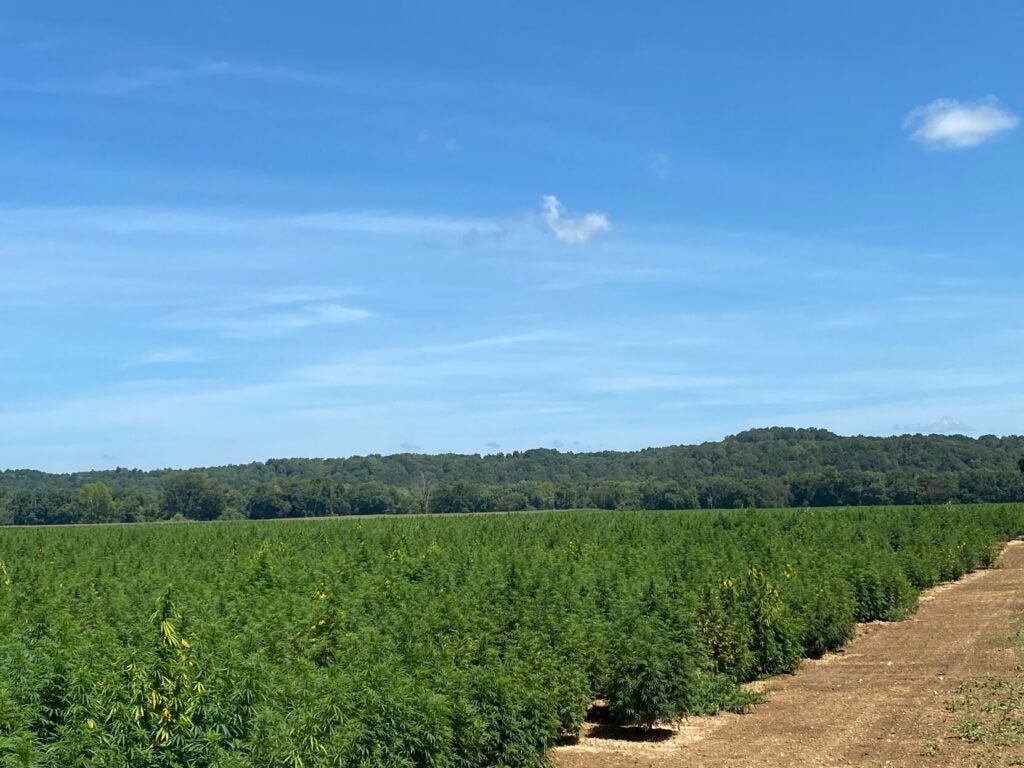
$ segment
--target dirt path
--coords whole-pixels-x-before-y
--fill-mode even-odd
[[[584,737],[579,744],[555,749],[556,768],[616,768],[620,766],[657,766],[661,768],[703,768],[771,766],[775,768],[803,768],[813,766],[889,766],[896,768],[958,765],[957,757],[944,749],[941,756],[928,756],[930,744],[943,734],[950,716],[945,706],[960,682],[979,675],[1011,673],[1018,661],[1004,641],[1015,619],[1024,613],[1024,540],[1009,544],[1001,557],[1001,568],[974,573],[959,582],[939,587],[922,596],[921,607],[913,617],[901,623],[865,625],[844,652],[806,663],[797,674],[768,681],[769,699],[746,715],[727,715],[691,720],[672,737],[660,742],[640,742]]]

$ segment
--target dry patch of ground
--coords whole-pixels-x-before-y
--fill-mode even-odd
[[[954,697],[947,702],[946,708],[954,716],[945,733],[930,741],[926,747],[926,754],[945,757],[945,764],[953,766],[984,766],[988,768],[1000,768],[1012,766],[1024,766],[1024,624],[1009,644],[1017,652],[1017,667],[1013,674],[992,674],[966,681],[959,686]]]
[[[1005,639],[1024,610],[1024,541],[1008,544],[997,569],[979,572],[926,594],[916,615],[901,623],[864,625],[843,652],[805,663],[798,675],[775,678],[766,683],[767,701],[748,714],[695,718],[646,740],[631,739],[590,724],[578,743],[555,748],[553,757],[557,768],[611,768],[619,766],[657,766],[661,768],[734,768],[741,767],[804,768],[824,766],[890,766],[894,768],[1024,765],[1024,748],[1013,742],[1012,707],[987,702],[1021,700],[1012,686],[1020,673],[1020,659]],[[973,716],[980,726],[960,725]]]

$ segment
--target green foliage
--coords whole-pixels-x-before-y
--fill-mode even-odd
[[[863,622],[876,620],[895,621],[903,618],[915,608],[916,594],[907,576],[898,566],[887,559],[880,562],[872,558],[866,561],[853,563],[848,571],[846,578],[853,588],[856,620]]]
[[[858,609],[857,597],[849,581],[835,574],[822,573],[816,578],[809,578],[793,590],[793,608],[803,629],[803,647],[805,655],[812,658],[819,658],[829,651],[837,650],[852,638]]]
[[[439,455],[407,454],[329,459],[283,459],[181,472],[120,469],[59,475],[25,470],[0,471],[0,525],[138,521],[161,519],[257,519],[358,514],[453,513],[584,508],[617,509],[718,509],[1003,502],[1024,501],[1024,474],[1019,469],[1024,437],[906,435],[891,437],[842,437],[823,430],[774,428],[749,430],[714,443],[656,448],[633,452],[570,453],[541,449],[484,455]]]
[[[744,588],[744,601],[747,606],[751,632],[749,646],[753,661],[753,673],[758,676],[781,672],[792,672],[798,665],[803,655],[803,649],[800,641],[803,631],[793,614],[790,605],[784,600],[779,586],[760,566],[752,566],[747,571]],[[784,568],[781,576],[785,579],[792,578],[790,568]]]
[[[265,483],[253,488],[249,494],[246,503],[246,514],[249,519],[269,519],[286,517],[290,516],[292,507],[290,501],[277,484]]]
[[[754,671],[756,663],[752,649],[753,639],[753,627],[747,614],[747,606],[741,597],[739,588],[733,578],[725,578],[720,583],[705,585],[701,592],[699,606],[695,615],[695,623],[706,644],[711,659],[712,669],[716,672],[731,675],[738,681],[749,679]]]
[[[220,516],[227,504],[228,493],[225,488],[195,472],[182,472],[169,476],[164,484],[161,508],[164,518],[181,517],[196,520],[213,520]]]
[[[105,484],[100,481],[83,485],[76,494],[75,503],[78,520],[88,523],[110,521],[115,517],[114,510],[114,498],[111,489]]]
[[[743,709],[752,701],[741,682],[794,670],[802,657],[835,649],[849,638],[856,620],[900,618],[913,609],[919,589],[992,563],[1001,543],[1024,532],[1024,507],[1015,505],[945,506],[824,510],[590,512],[447,518],[438,517],[61,528],[0,529],[0,765],[119,768],[316,768],[328,766],[474,768],[498,766],[539,768],[560,736],[576,733],[590,705],[603,699],[614,721],[647,727],[688,714]],[[259,489],[268,510],[337,509],[340,502],[331,485],[284,482]],[[174,513],[200,516],[206,492],[232,501],[201,476],[171,482],[182,503]],[[362,509],[396,501],[390,487],[368,480],[347,500]],[[92,489],[66,503],[107,504],[103,489]],[[467,498],[486,489],[459,485],[451,498]],[[554,500],[566,489],[552,482],[539,495]],[[116,488],[109,496],[115,509],[123,497]]]
[[[697,707],[696,697],[700,691],[698,650],[656,618],[646,615],[636,615],[614,626],[609,668],[603,691],[609,702],[609,713],[614,721],[625,724],[640,724],[648,727],[694,711]]]
[[[121,672],[120,684],[113,689],[115,699],[103,721],[86,718],[86,726],[89,730],[100,729],[101,739],[118,754],[127,757],[131,766],[168,766],[209,764],[217,736],[207,738],[202,727],[203,699],[206,693],[201,671],[195,661],[192,641],[181,633],[181,615],[176,612],[169,593],[162,598],[159,608],[150,619],[150,637],[146,646],[125,648],[113,666]]]

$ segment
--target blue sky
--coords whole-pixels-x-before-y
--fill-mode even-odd
[[[176,3],[157,10],[152,4],[40,2],[5,9],[0,31],[0,466],[59,470],[206,465],[281,457],[425,451],[489,452],[549,445],[569,450],[624,449],[716,439],[755,425],[820,426],[851,435],[935,430],[1006,434],[1024,432],[1022,283],[1024,115],[1024,5],[1014,2],[781,3],[614,3]]]

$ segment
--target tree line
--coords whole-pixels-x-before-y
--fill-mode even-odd
[[[614,509],[707,509],[997,502],[1024,500],[1024,438],[987,436],[976,439],[960,436],[841,437],[825,431],[776,428],[748,431],[716,443],[651,449],[635,452],[567,453],[545,449],[483,456],[406,454],[335,459],[292,459],[182,471],[117,470],[61,475],[27,471],[0,472],[0,524],[39,524],[272,518],[429,513],[455,513],[583,508]]]

